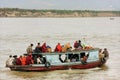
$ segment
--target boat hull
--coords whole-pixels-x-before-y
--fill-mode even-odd
[[[98,61],[97,62],[93,62],[85,64],[80,64],[66,65],[52,65],[48,67],[44,66],[41,66],[37,65],[39,66],[30,65],[20,66],[22,65],[9,66],[10,69],[16,71],[46,71],[55,70],[59,70],[70,69],[68,68],[73,69],[85,69],[94,68],[99,66],[103,64],[104,63],[102,63]]]

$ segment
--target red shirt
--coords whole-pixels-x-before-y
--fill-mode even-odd
[[[33,59],[32,61],[32,55],[28,55],[26,58],[26,65],[32,64]]]
[[[44,43],[41,48],[42,48],[42,52],[47,52],[47,50],[46,43]]]
[[[55,49],[56,52],[61,52],[62,50],[62,46],[59,44],[58,44]]]

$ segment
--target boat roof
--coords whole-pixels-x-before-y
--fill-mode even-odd
[[[62,54],[69,54],[73,53],[77,54],[85,52],[89,52],[98,51],[100,49],[98,48],[93,48],[95,49],[85,50],[76,50],[64,52],[52,52],[40,53],[32,53],[32,55],[39,55],[40,54],[45,55],[49,55]],[[25,54],[26,54],[26,53],[25,52]]]

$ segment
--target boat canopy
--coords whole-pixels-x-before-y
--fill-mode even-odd
[[[100,60],[99,59],[99,48],[96,48],[92,50],[88,50],[76,51],[68,52],[60,53],[56,52],[48,53],[35,53],[31,54],[34,56],[35,55],[42,55],[46,60],[47,61],[51,63],[52,64],[54,64],[59,63],[57,64],[61,63],[65,63],[61,61],[60,58],[61,55],[66,55],[66,60],[69,60],[71,61],[72,56],[73,58],[77,58],[76,62],[81,62],[81,58],[84,58],[82,57],[86,55],[87,57],[87,62],[92,62]],[[66,62],[68,61],[64,61]]]
[[[87,62],[92,62],[100,60],[99,59],[99,50],[90,50],[92,51],[87,51],[77,52],[73,52],[59,53],[53,53],[44,55],[46,58],[46,60],[53,64],[56,63],[62,63],[60,60],[60,55],[64,55],[65,54],[67,58],[67,59],[71,59],[68,57],[75,56],[78,58],[77,62],[79,62],[80,61],[81,63],[81,59],[79,59],[83,57],[82,56],[81,54],[83,54],[87,56],[88,54]]]

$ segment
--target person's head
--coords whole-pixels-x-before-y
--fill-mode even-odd
[[[20,55],[20,58],[22,58],[22,55]]]
[[[9,55],[10,59],[12,56],[13,55]]]
[[[79,41],[76,41],[76,43],[79,43]]]
[[[57,44],[60,45],[60,43]]]
[[[32,46],[33,46],[33,44],[29,44]]]
[[[44,42],[43,45],[46,45],[46,42]]]
[[[105,52],[107,49],[108,48],[104,48]]]
[[[79,43],[81,43],[81,40],[79,40]]]
[[[40,45],[40,43],[37,44]]]

